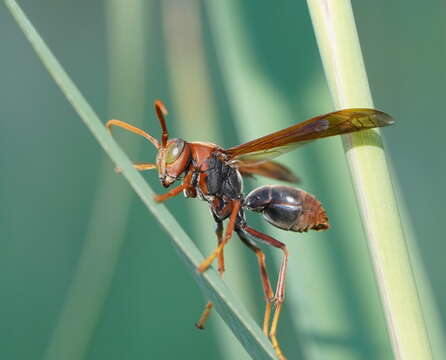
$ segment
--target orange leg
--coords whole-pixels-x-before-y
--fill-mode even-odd
[[[204,326],[210,314],[213,304],[210,300],[206,305],[200,318],[198,322],[195,324],[198,329],[204,329]],[[217,225],[215,231],[218,241],[219,246],[223,240],[223,222],[214,216]],[[223,250],[218,256],[218,272],[222,277],[225,269],[224,262],[224,255]]]
[[[148,163],[135,163],[134,162],[133,167],[139,171],[142,171],[156,169],[156,164]],[[121,173],[122,169],[117,167],[115,169],[116,173]]]
[[[160,195],[155,195],[153,199],[157,202],[163,202],[168,199],[172,197],[176,196],[184,190],[189,190],[194,191],[194,189],[191,185],[191,182],[194,174],[193,171],[189,171],[184,178],[182,184],[172,189],[168,192],[164,194]]]
[[[223,240],[214,252],[198,266],[198,271],[203,272],[208,269],[210,265],[211,265],[215,258],[221,256],[224,247],[232,236],[234,229],[235,223],[240,207],[240,200],[235,200],[233,203],[233,207],[228,225],[227,226],[225,236]]]
[[[222,250],[218,255],[217,259],[218,261],[218,272],[222,277],[225,270],[224,255],[224,251]],[[217,226],[215,231],[218,241],[218,245],[220,245],[223,241],[223,226],[221,221],[217,222]]]
[[[155,169],[157,168],[156,164],[150,163],[134,163],[133,165],[135,169],[139,170],[140,171],[150,170]]]
[[[221,276],[225,270],[224,263],[224,255],[223,251],[224,247],[232,236],[234,229],[235,223],[240,207],[240,200],[233,201],[233,207],[231,213],[229,222],[227,226],[226,233],[222,241],[222,237],[223,229],[221,225],[217,225],[216,233],[219,241],[219,244],[216,250],[206,259],[199,265],[198,270],[199,272],[203,272],[207,270],[216,257],[218,258],[219,267],[217,268]],[[209,315],[213,305],[212,302],[208,302],[202,315],[199,321],[196,325],[200,329],[204,328],[204,325]]]
[[[204,326],[209,316],[211,310],[213,306],[213,303],[210,301],[208,301],[199,320],[195,325],[198,329],[204,329]]]
[[[280,313],[281,311],[282,303],[277,303],[275,306],[275,311],[273,319],[269,336],[270,336],[273,347],[277,355],[280,360],[286,360],[286,359],[281,350],[280,345],[277,339],[276,334]]]
[[[287,249],[285,245],[281,249],[284,254],[279,274],[276,291],[274,298],[275,310],[269,336],[270,336],[273,347],[280,360],[286,360],[282,352],[278,341],[276,335],[280,314],[285,295],[285,281],[286,273],[288,258],[288,253]]]
[[[257,257],[263,289],[265,297],[266,305],[263,324],[263,331],[266,336],[268,336],[268,332],[270,316],[271,312],[271,303],[273,300],[274,295],[269,278],[267,272],[265,260],[265,255],[262,250],[258,247],[249,239],[247,235],[243,230],[244,229],[239,229],[237,232],[240,238],[245,245],[253,251],[254,251]]]
[[[189,184],[186,184],[184,183],[174,188],[168,192],[164,194],[160,195],[156,195],[154,196],[154,200],[157,202],[163,202],[168,199],[177,195],[189,187]]]
[[[288,259],[288,253],[286,245],[275,239],[269,236],[259,232],[247,226],[246,225],[243,229],[251,235],[261,241],[265,243],[273,246],[282,250],[284,255],[283,256],[282,264],[281,265],[277,282],[276,291],[273,300],[275,307],[275,309],[270,331],[269,334],[274,349],[277,355],[280,360],[286,360],[286,359],[281,350],[280,345],[278,341],[276,336],[279,319],[281,311],[285,296],[285,281]]]

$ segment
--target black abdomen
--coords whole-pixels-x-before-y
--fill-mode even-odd
[[[325,211],[319,201],[315,199],[312,195],[302,190],[288,186],[274,185],[266,185],[258,188],[250,192],[247,196],[244,202],[244,207],[257,212],[261,212],[267,221],[279,228],[286,230],[301,232],[310,229],[319,230],[323,230],[327,229],[329,225]]]

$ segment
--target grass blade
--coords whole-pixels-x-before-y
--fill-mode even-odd
[[[354,184],[356,195],[368,241],[394,352],[397,359],[432,359],[432,354],[405,238],[379,131],[372,130],[343,137],[344,145]],[[350,2],[346,0],[331,1],[323,0],[307,0],[326,75],[335,104],[337,108],[358,107],[374,107],[370,91]]]
[[[6,4],[38,55],[53,78],[81,118],[113,161],[118,166],[123,170],[123,174],[146,206],[158,220],[172,239],[175,247],[208,297],[214,302],[217,310],[250,355],[253,359],[274,359],[275,355],[271,345],[260,329],[238,300],[226,286],[214,270],[210,270],[203,274],[197,274],[196,268],[203,258],[198,249],[164,206],[155,204],[153,200],[153,191],[144,180],[140,174],[135,170],[127,157],[108,133],[102,123],[58,62],[15,1],[11,0],[5,0]]]

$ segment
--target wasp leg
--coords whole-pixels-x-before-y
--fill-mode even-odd
[[[274,294],[271,285],[267,272],[265,260],[265,255],[263,251],[258,247],[249,239],[247,234],[241,229],[235,229],[239,237],[245,245],[253,251],[254,251],[257,257],[263,289],[265,295],[266,307],[264,316],[263,327],[263,331],[266,336],[268,336],[268,330],[271,311],[271,303],[273,299]]]
[[[238,213],[240,209],[240,200],[234,200],[229,222],[227,226],[225,235],[222,242],[219,245],[215,251],[198,266],[198,271],[203,272],[208,269],[216,257],[220,257],[223,251],[224,246],[227,244],[233,233]]]
[[[213,306],[213,302],[212,301],[208,301],[198,321],[195,325],[197,328],[203,330],[204,328],[204,326],[210,314],[211,310]]]
[[[157,202],[163,202],[168,199],[177,195],[183,191],[184,190],[190,187],[190,185],[185,183],[182,184],[174,188],[168,192],[164,194],[160,195],[156,195],[154,196],[154,200]]]
[[[203,329],[209,315],[213,306],[213,304],[210,300],[206,305],[198,322],[195,324],[198,329]],[[216,222],[216,228],[215,232],[218,240],[219,245],[223,242],[223,222],[219,219],[213,214]],[[221,277],[225,271],[224,260],[224,253],[225,252],[221,251],[218,256],[218,271]]]
[[[271,328],[269,334],[274,349],[277,355],[280,360],[286,360],[282,352],[276,336],[280,314],[285,294],[285,281],[288,259],[288,252],[285,244],[265,234],[259,232],[245,225],[242,229],[260,241],[280,249],[283,253],[283,258],[279,273],[275,294],[273,300],[275,307]]]
[[[184,178],[182,184],[172,189],[168,192],[164,194],[160,195],[155,195],[153,199],[157,202],[163,202],[168,199],[172,197],[176,196],[184,190],[189,190],[189,191],[193,190],[192,182],[194,173],[192,172],[194,171],[189,171]]]
[[[134,162],[133,167],[139,171],[142,171],[156,169],[156,164],[148,163],[135,163]],[[118,167],[116,167],[115,170],[115,172],[119,174],[120,173],[122,172],[122,169]]]
[[[221,277],[222,276],[225,270],[224,254],[224,250],[223,249],[218,253],[217,257],[218,263],[218,271]],[[216,232],[219,247],[222,244],[223,240],[223,226],[221,220],[217,225]]]

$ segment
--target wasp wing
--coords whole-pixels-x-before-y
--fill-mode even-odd
[[[350,133],[363,130],[391,125],[395,122],[392,117],[385,113],[375,109],[355,108],[351,108],[329,113],[315,117],[287,128],[248,142],[222,151],[227,155],[227,162],[233,162],[258,159],[273,158],[315,139]]]
[[[283,165],[277,162],[263,159],[264,160],[251,160],[247,159],[242,161],[236,162],[235,164],[242,176],[252,177],[254,175],[258,175],[278,180],[285,181],[293,183],[297,183],[301,181],[292,171]]]

